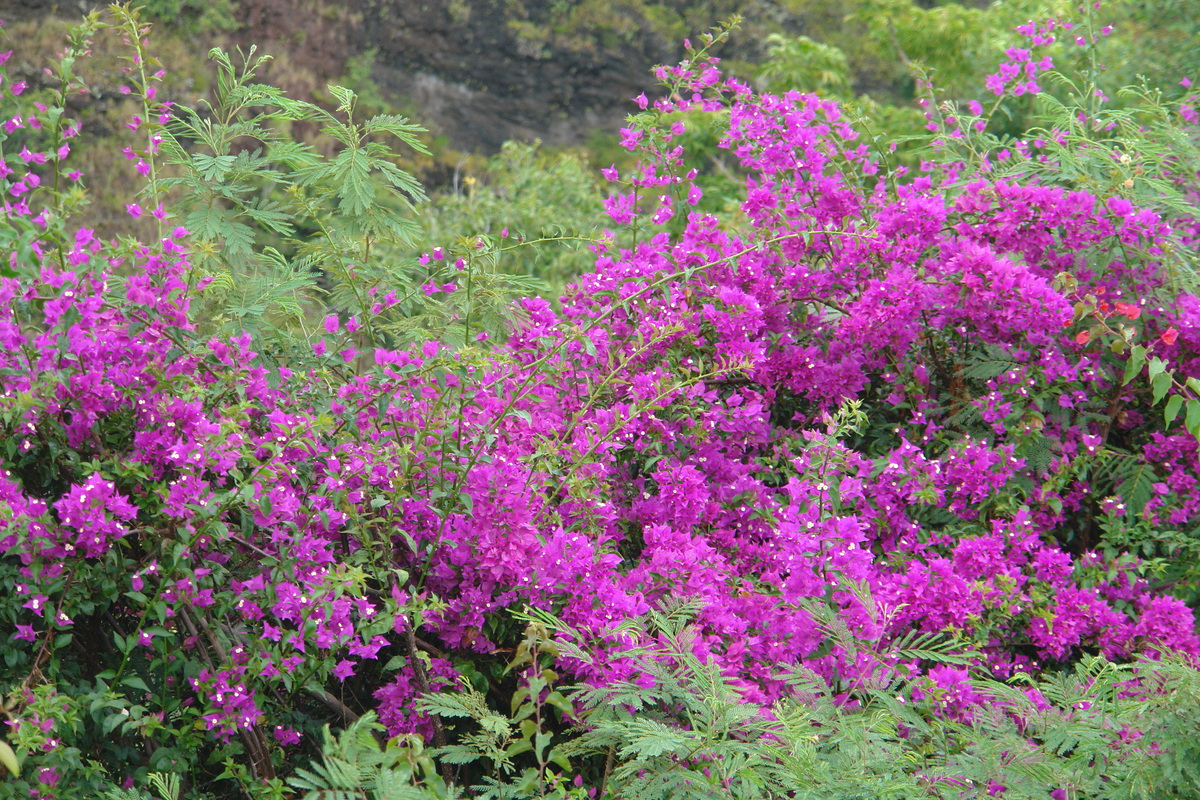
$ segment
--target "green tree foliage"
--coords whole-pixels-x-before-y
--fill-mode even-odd
[[[806,36],[790,37],[779,34],[771,34],[767,39],[767,58],[758,73],[759,82],[767,91],[778,92],[790,90],[810,91],[839,97],[847,95],[850,90],[850,79],[848,62],[844,53],[836,47],[815,41]]]
[[[865,25],[869,42],[881,51],[890,53],[894,63],[902,68],[916,62],[922,65],[939,85],[952,92],[962,92],[974,88],[981,59],[992,56],[989,22],[986,12],[954,3],[941,4],[928,8],[919,7],[910,0],[866,0],[858,5],[848,19]]]
[[[536,144],[508,143],[476,174],[455,175],[452,185],[421,208],[417,220],[423,229],[422,248],[426,252],[441,243],[470,238],[481,233],[498,235],[506,229],[510,245],[523,239],[528,246],[507,249],[498,269],[508,275],[533,277],[550,297],[557,297],[565,286],[594,262],[594,256],[585,245],[602,237],[603,194],[595,172],[581,155],[571,152],[549,153]]]
[[[157,22],[168,23],[195,35],[209,34],[215,31],[235,31],[239,26],[236,16],[237,9],[233,0],[146,0],[141,5],[141,12],[146,18]]]

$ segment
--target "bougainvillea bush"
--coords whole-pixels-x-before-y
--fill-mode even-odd
[[[355,122],[353,96],[341,93],[341,151],[330,161],[294,146],[274,177],[287,200],[254,209],[271,220],[332,215],[319,268],[345,278],[340,306],[305,320],[291,348],[247,335],[206,337],[189,311],[208,287],[189,255],[198,235],[173,218],[159,146],[188,147],[159,96],[137,15],[118,8],[113,24],[130,39],[129,91],[143,98],[145,146],[125,154],[151,183],[127,208],[154,237],[104,237],[71,221],[83,194],[69,155],[78,130],[65,113],[96,17],[75,33],[53,79],[36,94],[4,82],[5,277],[0,278],[0,616],[8,626],[0,672],[6,728],[0,796],[72,797],[168,795],[449,796],[474,783],[488,796],[579,796],[692,795],[788,796],[844,783],[858,762],[800,770],[843,751],[831,743],[857,719],[903,795],[1073,797],[1186,790],[1195,722],[1170,715],[1196,706],[1195,550],[1200,302],[1180,251],[1191,244],[1185,214],[1134,203],[1123,195],[1043,180],[1052,160],[1104,140],[1099,124],[1061,133],[1062,153],[1014,144],[1008,156],[1038,167],[1002,173],[949,147],[955,123],[939,117],[927,169],[906,175],[817,94],[760,94],[722,75],[705,49],[659,76],[669,88],[621,133],[643,161],[628,175],[608,170],[611,240],[561,301],[522,300],[509,331],[484,328],[476,311],[482,266],[521,243],[502,230],[448,243],[422,259],[417,280],[379,261],[376,181],[407,186],[380,158],[379,137],[407,129],[395,119]],[[724,146],[746,180],[740,213],[722,219],[693,211],[702,195],[674,140],[686,131],[689,110],[721,115]],[[445,339],[406,344],[388,322],[412,295],[447,304]],[[353,730],[326,741],[322,765],[297,770],[321,742],[322,723]],[[1167,160],[1159,178],[1193,191],[1185,163]],[[1190,107],[1173,109],[1172,128],[1194,134]],[[213,182],[239,162],[208,153]]]

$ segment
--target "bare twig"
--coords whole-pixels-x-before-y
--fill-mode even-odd
[[[310,693],[333,711],[338,714],[344,724],[349,725],[354,723],[361,719],[359,715],[347,706],[338,698],[324,689],[309,688]]]
[[[415,631],[415,626],[411,618],[406,618],[405,635],[409,651],[409,658],[417,677],[418,683],[423,694],[431,694],[431,687],[423,663],[417,654],[418,647]],[[434,741],[437,748],[445,747],[448,741],[439,714],[433,713],[430,715],[434,733]],[[440,765],[442,776],[448,785],[453,783],[453,777],[449,764],[443,761]]]

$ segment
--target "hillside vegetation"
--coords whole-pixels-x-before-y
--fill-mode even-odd
[[[0,798],[775,798],[1185,798],[1200,795],[1200,644],[1194,611],[1200,599],[1200,322],[1197,104],[1190,77],[1198,32],[1186,6],[857,6],[818,40],[787,27],[799,3],[693,35],[633,98],[624,123],[582,152],[508,141],[489,155],[463,156],[425,133],[364,58],[312,99],[268,82],[273,61],[259,51],[213,48],[201,70],[181,39],[150,30],[153,14],[191,37],[246,34],[245,6],[180,2],[91,13],[31,68],[49,33],[0,56],[0,715]],[[486,15],[536,63],[571,49],[582,63],[686,34],[713,6],[628,3],[472,4],[422,9],[430,20]],[[374,5],[312,34],[385,33]],[[882,73],[888,90],[868,95],[860,58],[874,46]],[[775,25],[758,53],[736,37],[767,28]]]

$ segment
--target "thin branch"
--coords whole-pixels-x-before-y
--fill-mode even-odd
[[[349,725],[356,722],[361,718],[358,714],[343,703],[340,699],[323,689],[318,689],[309,687],[309,692],[333,711],[338,714],[344,724]]]
[[[417,677],[418,683],[423,694],[431,694],[432,690],[422,660],[417,656],[418,646],[415,633],[415,626],[411,618],[406,618],[405,635],[409,651],[409,658]],[[434,741],[436,746],[440,748],[447,746],[447,738],[439,715],[433,712],[430,717],[434,732]],[[448,785],[453,784],[453,777],[449,763],[443,761],[440,765],[442,776]]]

